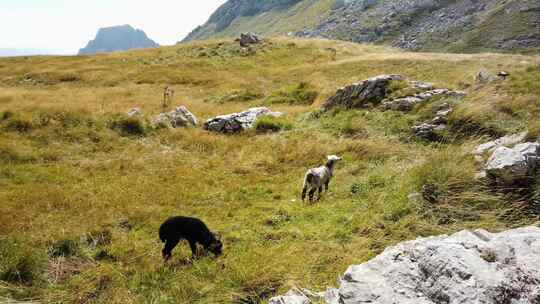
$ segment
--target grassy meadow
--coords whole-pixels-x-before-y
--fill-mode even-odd
[[[537,223],[540,219],[540,187],[526,197],[494,190],[473,178],[478,168],[470,152],[476,145],[496,136],[528,130],[530,140],[540,139],[540,57],[536,55],[409,53],[386,47],[331,41],[275,38],[250,49],[242,49],[231,40],[206,41],[156,49],[77,57],[21,57],[0,59],[0,301],[29,301],[48,303],[264,303],[272,296],[297,286],[320,290],[336,285],[336,280],[349,264],[362,263],[400,241],[472,228],[482,228],[494,231]],[[314,115],[326,98],[343,85],[385,73],[401,74],[411,79],[433,82],[437,87],[466,90],[469,94],[462,100],[435,100],[407,114],[376,109],[354,110],[337,109],[321,115]],[[201,120],[261,105],[286,113],[285,118],[260,120],[255,130],[231,136],[210,133],[199,128],[157,129],[150,124],[151,117],[161,112],[161,95],[166,85],[177,91],[173,105],[184,105]],[[171,264],[163,265],[157,230],[162,221],[175,214],[202,218],[212,230],[223,234],[224,255],[216,260],[208,257],[192,262],[186,242],[175,249]],[[322,164],[329,153],[345,157],[337,166],[329,194],[316,204],[302,203],[298,195],[306,168]],[[439,143],[429,143],[413,137],[409,127],[428,118],[439,103],[450,102],[455,109],[450,118],[450,129]],[[477,86],[473,76],[482,69],[511,72],[510,80]],[[434,201],[408,199],[408,195],[430,188]],[[124,114],[133,107],[140,107],[146,116],[136,120]]]

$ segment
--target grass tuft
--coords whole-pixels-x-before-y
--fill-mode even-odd
[[[300,82],[300,83],[292,85],[285,87],[280,90],[273,93],[264,100],[264,103],[271,104],[278,104],[301,105],[309,105],[313,103],[318,96],[318,92],[314,90],[310,84],[306,82]]]

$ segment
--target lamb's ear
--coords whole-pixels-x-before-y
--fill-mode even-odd
[[[215,238],[220,241],[222,240],[222,236],[221,233],[214,233]]]

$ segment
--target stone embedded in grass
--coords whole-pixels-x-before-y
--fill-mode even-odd
[[[382,108],[386,110],[393,110],[397,111],[408,112],[412,110],[414,106],[420,103],[429,101],[432,98],[441,96],[444,97],[452,97],[459,98],[463,97],[467,93],[460,91],[455,91],[447,89],[435,89],[432,90],[416,94],[412,96],[408,96],[394,99],[389,101],[384,101],[382,104]]]
[[[434,89],[434,85],[431,83],[424,82],[412,80],[408,82],[410,86],[411,87],[415,89],[423,90],[425,91]]]
[[[172,111],[167,113],[162,113],[156,116],[153,121],[154,125],[162,127],[168,127],[177,128],[191,126],[198,126],[198,119],[184,106],[179,106]]]
[[[411,129],[416,136],[429,141],[437,141],[441,139],[441,132],[447,130],[448,115],[454,110],[446,103],[441,105],[436,113],[434,118],[430,120],[414,126]]]
[[[340,106],[347,108],[360,108],[368,106],[371,104],[377,104],[387,97],[391,83],[394,81],[400,81],[404,79],[404,77],[400,75],[382,75],[367,79],[358,83],[352,84],[345,87],[341,88],[323,104],[323,110],[327,111],[335,107]]]
[[[269,304],[308,304],[312,303],[311,301],[301,290],[297,289],[292,289],[284,295],[282,296],[275,297],[270,299]]]
[[[143,113],[141,109],[137,107],[130,109],[127,113],[128,116],[131,117],[138,117],[143,115]]]
[[[237,133],[242,131],[253,127],[255,122],[259,117],[268,116],[279,117],[284,114],[280,112],[273,112],[269,109],[265,107],[259,107],[257,108],[251,108],[243,112],[217,116],[208,120],[204,123],[203,128],[210,131],[222,133]]]
[[[535,142],[536,143],[525,143],[516,145],[514,148],[500,147],[495,150],[489,159],[486,165],[486,172],[489,177],[501,184],[510,185],[520,181],[525,181],[533,178],[540,164],[540,144]]]
[[[486,143],[477,146],[473,152],[476,155],[482,155],[487,152],[492,152],[496,149],[500,147],[512,147],[517,144],[523,142],[527,136],[527,132],[523,132],[521,133],[508,135]]]
[[[254,44],[258,44],[262,42],[263,40],[264,39],[260,36],[254,33],[250,32],[246,33],[241,33],[240,37],[238,40],[240,44],[241,47],[247,47]]]
[[[540,263],[540,255],[537,250],[540,245],[540,227],[526,227],[494,234],[481,230],[469,231],[465,230],[454,234],[423,238],[401,243],[395,246],[387,248],[382,254],[363,264],[350,266],[341,279],[339,289],[330,289],[324,293],[324,303],[331,304],[339,303],[343,304],[364,303],[380,304],[393,303],[422,303],[426,304],[443,303],[512,303],[516,300],[520,303],[535,303],[540,297],[540,272],[537,267]],[[304,294],[296,289],[283,296],[272,298],[271,304],[310,303]],[[292,302],[298,298],[301,302]]]

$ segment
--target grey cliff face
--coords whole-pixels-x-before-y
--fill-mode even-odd
[[[118,26],[103,28],[98,31],[95,39],[90,41],[87,46],[79,51],[79,55],[102,53],[128,50],[133,49],[158,47],[159,45],[148,37],[142,30],[138,30],[128,25],[121,26]]]

